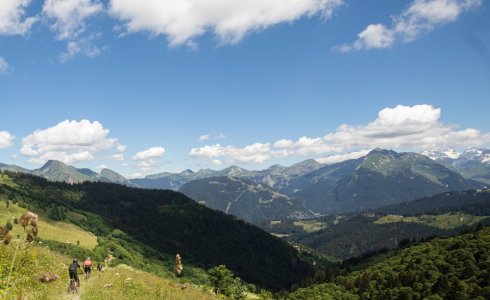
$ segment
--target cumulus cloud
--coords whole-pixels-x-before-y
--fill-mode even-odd
[[[381,24],[369,24],[363,31],[358,34],[358,38],[354,43],[337,47],[339,51],[344,52],[365,49],[378,49],[391,47],[398,39],[404,42],[409,42],[415,40],[420,36],[433,30],[438,26],[457,20],[460,15],[481,5],[482,0],[415,0],[408,6],[406,10],[399,15],[392,18],[393,20],[391,27]]]
[[[187,44],[195,47],[194,39],[208,32],[212,33],[223,43],[233,44],[238,42],[247,34],[254,31],[259,31],[280,23],[293,22],[303,17],[311,17],[315,15],[320,15],[324,18],[330,17],[335,9],[342,4],[344,0],[250,0],[246,1],[224,0],[182,0],[178,1],[166,0],[155,1],[151,0],[111,0],[109,7],[112,15],[124,22],[125,30],[129,33],[145,31],[155,35],[165,35],[172,46]]]
[[[408,106],[399,105],[393,108],[382,109],[375,120],[367,124],[361,125],[342,124],[333,132],[328,133],[322,137],[311,137],[303,136],[296,140],[284,139],[272,143],[258,143],[241,148],[233,146],[209,145],[198,148],[192,148],[188,155],[192,157],[208,161],[214,164],[213,160],[229,163],[261,163],[273,158],[310,156],[317,157],[320,162],[327,163],[332,163],[365,155],[371,149],[378,147],[394,149],[404,151],[420,151],[428,149],[444,149],[452,147],[484,146],[490,144],[490,133],[483,133],[476,129],[471,128],[461,129],[454,125],[447,125],[441,122],[441,109],[425,104],[420,105]]]
[[[210,139],[210,135],[209,134],[205,134],[200,136],[199,137],[199,141],[208,141]]]
[[[81,120],[82,121],[71,120],[65,120],[52,127],[45,129],[39,129],[23,138],[22,142],[21,153],[26,156],[30,157],[29,161],[33,163],[42,163],[51,159],[59,160],[67,164],[71,164],[83,161],[93,160],[96,153],[117,148],[120,144],[116,138],[109,138],[108,135],[110,131],[97,121]]]
[[[221,165],[224,160],[227,163],[261,163],[271,159],[271,148],[269,143],[254,143],[256,144],[249,145],[242,148],[234,146],[222,146],[219,144],[209,145],[199,148],[192,148],[189,154],[189,156],[200,159],[206,159],[211,160],[214,165]]]
[[[9,67],[8,63],[6,62],[4,58],[0,56],[0,74],[6,73],[8,71]]]
[[[131,158],[134,160],[145,160],[155,158],[162,158],[165,152],[165,149],[162,147],[152,147],[148,149],[143,151],[138,152]]]
[[[6,131],[0,131],[0,149],[7,148],[13,146],[13,141],[15,138],[13,135]]]
[[[132,158],[132,160],[139,161],[136,166],[139,168],[143,171],[149,171],[158,165],[157,161],[155,160],[158,159],[163,158],[163,157],[165,153],[165,148],[161,147],[152,147],[145,150],[136,153]]]
[[[32,0],[2,0],[0,4],[0,35],[23,35],[29,32],[34,23],[39,19],[36,17],[25,17],[26,10],[31,1]]]
[[[97,0],[45,0],[42,11],[43,15],[52,22],[51,28],[56,34],[57,39],[61,41],[67,41],[67,50],[60,55],[60,59],[63,63],[78,54],[83,54],[89,57],[96,57],[101,53],[102,49],[96,46],[94,40],[101,35],[96,33],[83,35],[87,27],[86,19],[95,16],[103,11],[103,5]]]

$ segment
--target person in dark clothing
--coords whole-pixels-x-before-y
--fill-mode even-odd
[[[73,279],[73,277],[76,281],[78,286],[80,286],[80,283],[78,275],[78,269],[82,270],[80,265],[78,263],[76,257],[71,264],[70,264],[68,269],[69,273],[70,279]]]
[[[101,272],[102,271],[102,267],[100,263],[98,263],[97,268],[98,272]]]

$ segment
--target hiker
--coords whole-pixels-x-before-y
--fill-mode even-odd
[[[92,260],[91,262],[90,257],[87,257],[86,261],[85,259],[83,266],[84,264],[84,271],[86,278],[87,281],[90,276],[90,274],[92,266]]]
[[[102,271],[102,267],[100,263],[99,264],[98,262],[97,267],[98,272],[101,272]]]
[[[81,271],[82,269],[78,262],[76,258],[74,258],[72,263],[69,266],[68,270],[70,279],[75,279],[77,283],[78,286],[80,286],[80,282],[78,276],[78,269],[79,267]]]

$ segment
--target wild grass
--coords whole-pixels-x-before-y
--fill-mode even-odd
[[[84,287],[82,282],[82,299],[107,300],[112,299],[116,300],[123,299],[165,299],[172,300],[183,299],[181,300],[200,299],[204,300],[217,298],[209,291],[193,285],[185,285],[188,287],[181,289],[184,285],[174,280],[160,277],[134,269],[125,265],[120,265],[101,273],[97,272],[93,272],[90,280]]]
[[[0,299],[58,299],[63,296],[66,291],[68,278],[67,269],[70,258],[53,252],[46,248],[38,246],[32,243],[27,243],[19,239],[14,239],[8,246],[0,245]],[[57,280],[49,283],[41,283],[37,277],[47,272],[51,272],[61,277]],[[18,249],[15,260],[13,259],[17,246]],[[12,273],[9,272],[13,261]]]
[[[59,221],[54,221],[40,213],[38,226],[39,230],[39,238],[46,240],[52,240],[77,245],[77,241],[80,241],[80,246],[88,249],[93,249],[97,244],[97,239],[94,235],[71,223]],[[20,236],[23,232],[23,227],[19,224],[14,224],[14,218],[22,215],[27,210],[15,204],[10,204],[7,209],[6,200],[0,196],[0,224],[5,225],[7,221],[11,222],[13,226],[11,233],[13,237]]]

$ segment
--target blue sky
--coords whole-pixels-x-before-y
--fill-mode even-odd
[[[168,0],[148,1],[113,0],[109,1],[81,0],[8,0],[0,4],[0,162],[36,168],[48,159],[58,159],[77,166],[96,169],[107,166],[129,177],[167,171],[207,168],[219,169],[234,164],[251,169],[264,168],[275,163],[288,165],[310,157],[327,163],[358,156],[377,146],[403,151],[490,146],[490,14],[487,2],[476,0],[349,1],[337,0],[286,0],[282,1],[182,0],[185,9]]]

